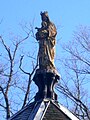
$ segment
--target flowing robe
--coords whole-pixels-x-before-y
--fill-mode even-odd
[[[39,50],[38,54],[39,62],[39,68],[42,70],[55,70],[54,60],[55,52],[55,42],[56,42],[55,38],[56,34],[57,34],[55,25],[54,24],[50,22],[47,27],[43,28],[43,27],[40,28],[36,34],[36,38],[39,42]]]

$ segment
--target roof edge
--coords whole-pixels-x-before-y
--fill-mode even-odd
[[[33,102],[31,103],[26,105],[24,108],[22,108],[17,112],[8,119],[9,120],[11,120],[15,117],[20,113],[21,113],[28,108],[29,105],[30,107],[32,103],[32,106],[35,102]]]
[[[65,107],[59,103],[56,104],[55,102],[51,101],[56,107],[60,110],[68,117],[72,120],[79,120],[79,118],[78,118],[69,110]]]

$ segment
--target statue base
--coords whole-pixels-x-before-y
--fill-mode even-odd
[[[42,72],[38,70],[37,70],[34,76],[33,80],[38,87],[39,90],[38,91],[36,94],[35,99],[35,101],[37,101],[41,99],[48,98],[48,99],[57,100],[57,95],[54,91],[54,87],[56,83],[57,83],[60,78],[60,76],[50,71],[46,72],[48,71],[42,71]]]

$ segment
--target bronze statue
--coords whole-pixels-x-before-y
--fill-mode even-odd
[[[55,49],[55,45],[56,41],[55,38],[57,33],[55,25],[50,21],[48,14],[48,12],[44,12],[42,13],[41,11],[41,20],[42,18],[41,28],[37,28],[36,26],[37,31],[36,36],[36,38],[39,43],[39,50],[38,54],[39,64],[39,70],[43,71],[47,71],[47,72],[49,71],[56,72],[55,66],[54,63]]]
[[[33,80],[38,87],[38,92],[36,93],[35,100],[37,101],[41,99],[47,98],[55,100],[57,100],[57,95],[54,91],[54,87],[56,83],[57,83],[60,78],[60,76],[57,71],[54,64],[55,49],[55,45],[56,41],[55,38],[57,33],[55,25],[50,21],[49,17],[47,12],[43,12],[43,14],[41,11],[41,20],[42,18],[41,28],[37,28],[36,26],[37,31],[36,36],[36,38],[39,44],[38,58],[39,64],[39,68],[36,70]]]

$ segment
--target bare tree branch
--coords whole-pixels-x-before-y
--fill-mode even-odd
[[[30,85],[32,81],[32,79],[31,78],[35,71],[38,65],[38,62],[36,65],[33,69],[31,73],[29,73],[23,70],[21,66],[22,66],[22,61],[24,56],[21,56],[20,62],[20,66],[19,67],[21,71],[29,76],[29,78],[27,88],[25,95],[23,104],[22,109],[26,104],[27,100],[30,90]]]
[[[6,111],[7,115],[7,120],[10,116],[10,113],[9,102],[7,94],[5,93],[3,88],[0,86],[0,88],[5,99],[6,107],[3,108],[5,108],[7,112]]]

